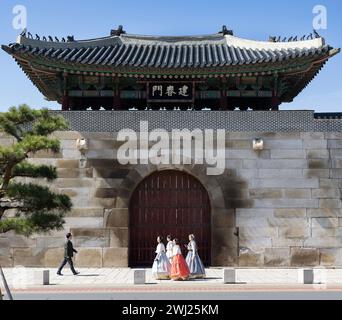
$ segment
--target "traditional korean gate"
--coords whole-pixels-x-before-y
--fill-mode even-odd
[[[155,173],[149,176],[138,185],[131,198],[130,205],[130,241],[129,264],[131,267],[146,266],[151,266],[155,257],[156,239],[158,235],[163,235],[165,244],[168,233],[174,237],[176,237],[180,240],[183,254],[186,255],[187,251],[184,245],[188,243],[188,235],[192,233],[196,235],[196,241],[199,248],[199,253],[205,265],[210,265],[211,255],[211,225],[210,202],[207,191],[197,179],[186,173],[174,170],[167,170]]]

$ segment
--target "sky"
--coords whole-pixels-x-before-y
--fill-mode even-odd
[[[14,9],[17,5],[25,6],[27,14],[27,29],[33,34],[56,36],[60,38],[72,35],[79,40],[106,36],[119,25],[123,25],[128,34],[163,35],[191,35],[212,34],[222,30],[222,24],[233,30],[235,36],[257,40],[267,40],[270,35],[287,37],[312,33],[314,19],[319,14],[312,11],[317,5],[324,6],[327,11],[326,28],[318,31],[325,38],[328,44],[336,48],[342,48],[342,0],[288,0],[284,1],[266,0],[246,0],[242,1],[230,0],[175,0],[171,1],[155,0],[99,0],[95,1],[81,0],[60,0],[56,1],[36,0],[0,0],[0,44],[14,43],[21,30],[16,29]],[[329,61],[320,73],[292,103],[281,104],[281,110],[314,110],[318,112],[342,112],[342,52]],[[9,107],[25,103],[34,108],[43,108],[60,109],[60,105],[55,102],[46,101],[42,95],[30,81],[9,55],[0,49],[0,111],[6,111]]]

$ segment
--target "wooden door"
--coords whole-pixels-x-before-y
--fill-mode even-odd
[[[180,240],[183,254],[186,255],[187,251],[183,244],[188,244],[188,235],[192,233],[195,234],[200,256],[206,266],[210,266],[211,254],[211,225],[210,202],[208,194],[202,184],[194,177],[184,172],[173,170],[165,170],[153,174],[149,176],[138,185],[131,198],[130,205],[130,224],[129,265],[132,267],[151,266],[155,257],[155,251],[157,244],[156,239],[158,235],[162,235],[166,245],[166,236],[169,234]]]

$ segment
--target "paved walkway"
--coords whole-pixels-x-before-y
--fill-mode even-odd
[[[74,277],[68,268],[64,269],[62,278],[56,274],[56,269],[45,269],[16,267],[4,269],[4,273],[10,287],[14,290],[19,290],[32,289],[36,287],[41,287],[37,281],[37,271],[50,270],[50,284],[49,288],[56,290],[64,288],[98,288],[121,287],[125,288],[133,286],[133,269],[125,268],[79,268],[80,275]],[[242,288],[247,286],[253,288],[261,285],[272,287],[291,287],[299,285],[299,269],[244,269],[236,269],[237,281],[236,289]],[[168,280],[158,281],[152,278],[151,269],[146,269],[146,284],[157,291],[158,288],[171,289],[192,288],[201,290],[213,288],[218,288],[223,286],[223,268],[211,268],[206,270],[207,274],[207,278],[187,281],[172,281]],[[315,277],[315,283],[325,285],[342,287],[342,269],[315,269],[314,273]]]

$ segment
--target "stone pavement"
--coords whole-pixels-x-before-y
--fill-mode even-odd
[[[23,290],[42,286],[35,282],[35,277],[36,271],[50,270],[50,284],[49,288],[59,289],[66,288],[85,288],[128,287],[132,287],[133,283],[133,269],[127,268],[79,268],[80,275],[74,277],[68,268],[65,268],[62,277],[56,274],[56,269],[44,269],[18,267],[14,268],[5,268],[4,271],[9,286],[14,290]],[[240,268],[236,270],[238,285],[257,286],[261,285],[272,286],[299,286],[299,269],[246,269]],[[217,287],[223,284],[223,268],[210,268],[206,270],[208,278],[178,282],[165,280],[159,281],[152,279],[151,269],[146,269],[146,284],[154,288],[194,288]],[[342,287],[342,269],[314,269],[315,283]]]

